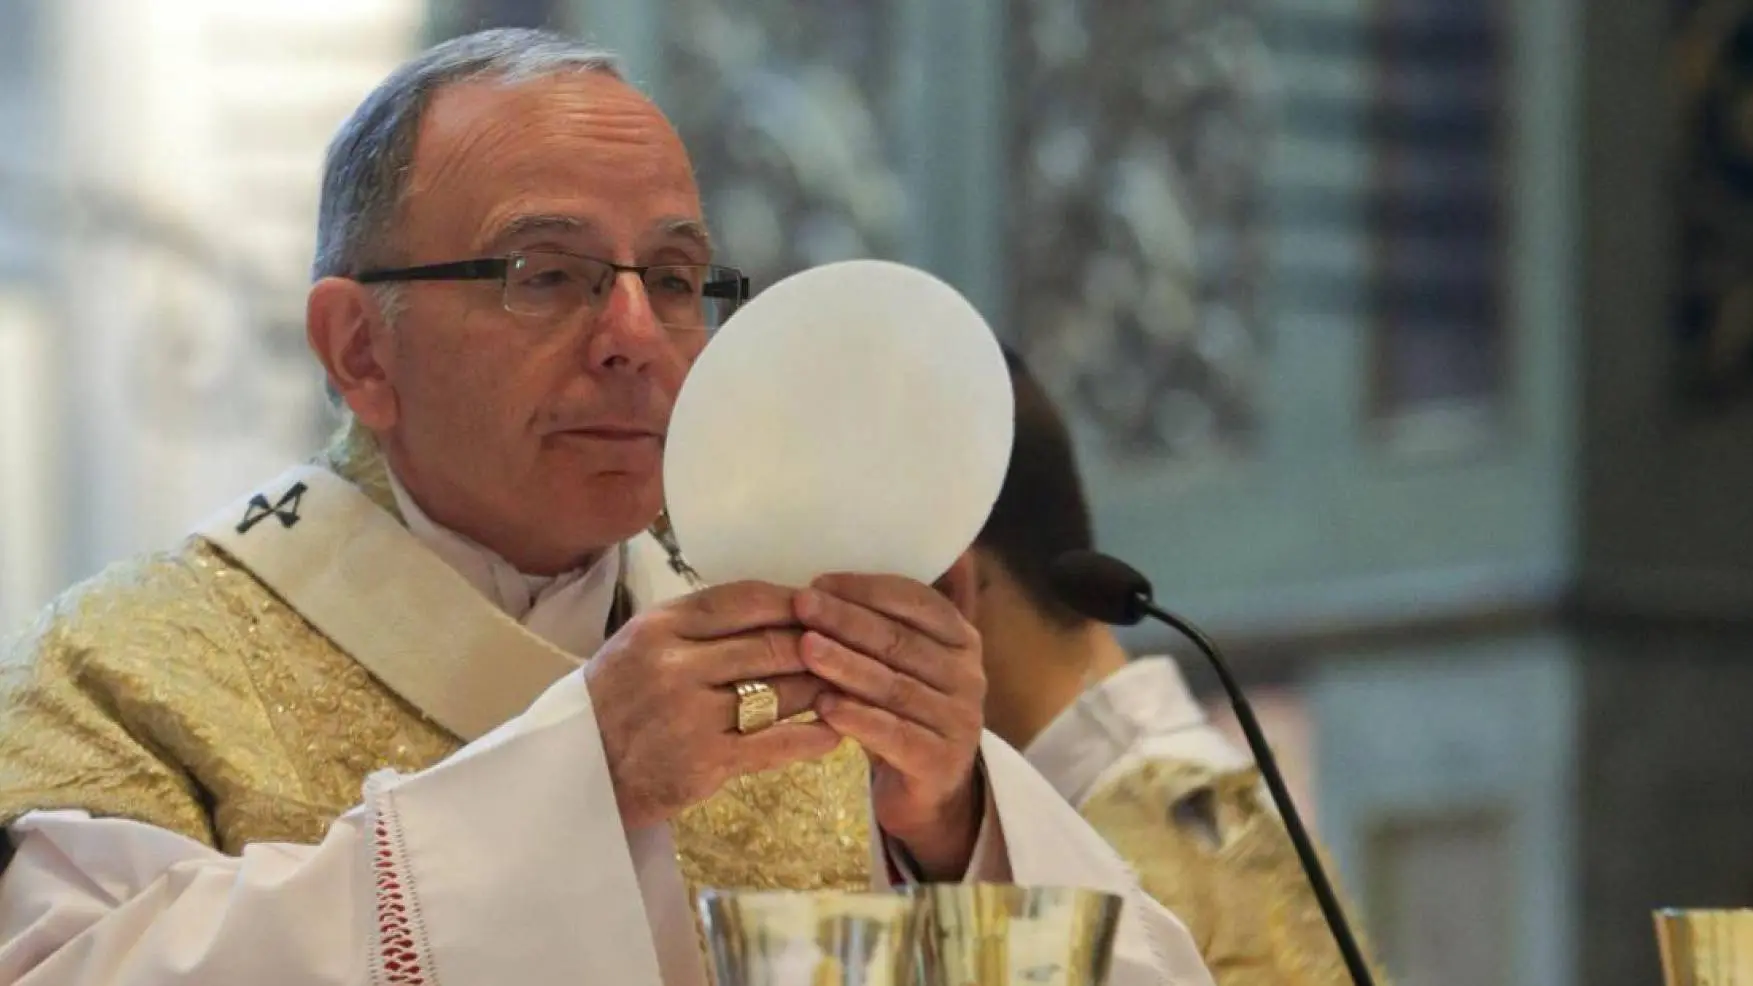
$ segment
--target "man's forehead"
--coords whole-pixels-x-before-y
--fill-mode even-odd
[[[527,112],[565,105],[589,105],[613,113],[652,113],[662,117],[662,112],[650,98],[628,82],[603,72],[581,70],[559,72],[528,78],[511,80],[489,76],[456,81],[443,86],[432,94],[423,123],[428,125],[437,120],[468,126],[470,118],[480,116],[498,119],[508,110]]]
[[[711,241],[700,218],[699,197],[686,151],[661,112],[634,88],[610,76],[576,73],[509,84],[487,80],[460,83],[438,93],[423,122],[411,178],[411,198],[423,203],[422,211],[466,238],[477,249],[512,246],[541,233],[596,249],[683,243],[709,249]]]
[[[588,215],[563,212],[539,211],[521,211],[514,209],[487,229],[485,247],[508,246],[518,242],[545,237],[564,239],[600,239],[613,235],[605,224]],[[660,217],[646,224],[638,233],[639,240],[649,242],[683,241],[710,251],[711,238],[705,223],[696,217],[684,215],[669,215]]]
[[[593,140],[600,154],[655,152],[676,154],[687,167],[687,153],[677,132],[661,109],[643,93],[621,79],[603,73],[578,71],[517,81],[486,78],[453,83],[438,90],[422,115],[416,149],[443,155],[492,156],[494,150],[522,144],[546,145],[569,140]]]

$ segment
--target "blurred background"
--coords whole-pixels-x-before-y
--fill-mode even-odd
[[[396,63],[425,43],[484,26],[548,24],[610,45],[684,132],[725,257],[764,283],[809,265],[855,256],[895,257],[952,281],[1028,356],[1075,420],[1103,541],[1151,573],[1161,598],[1226,641],[1395,981],[1410,986],[1655,983],[1651,907],[1753,904],[1753,0],[249,0],[0,0],[0,626],[12,630],[65,585],[128,553],[165,544],[257,481],[312,451],[331,425],[301,331],[321,152],[335,125]],[[1180,646],[1148,631],[1128,639],[1142,654]]]

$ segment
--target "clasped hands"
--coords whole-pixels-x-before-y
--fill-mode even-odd
[[[585,673],[622,819],[630,829],[661,822],[708,797],[734,777],[824,756],[847,737],[859,743],[871,759],[873,811],[879,829],[903,845],[928,880],[959,879],[969,863],[985,807],[975,780],[985,689],[978,634],[949,599],[928,585],[893,576],[830,575],[799,591],[749,581],[708,588],[634,616],[586,665]],[[748,735],[737,731],[737,684],[762,681],[776,692],[781,720],[813,709],[817,722],[782,722]]]

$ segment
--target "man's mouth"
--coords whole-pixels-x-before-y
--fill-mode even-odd
[[[599,441],[626,442],[634,442],[648,440],[661,440],[662,434],[648,429],[612,426],[594,426],[566,430],[561,434]]]

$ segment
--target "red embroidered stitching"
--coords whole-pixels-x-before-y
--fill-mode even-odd
[[[379,820],[374,827],[373,869],[377,896],[377,928],[381,952],[382,982],[394,986],[424,986],[427,982],[414,932],[410,898],[397,869],[388,826]]]

